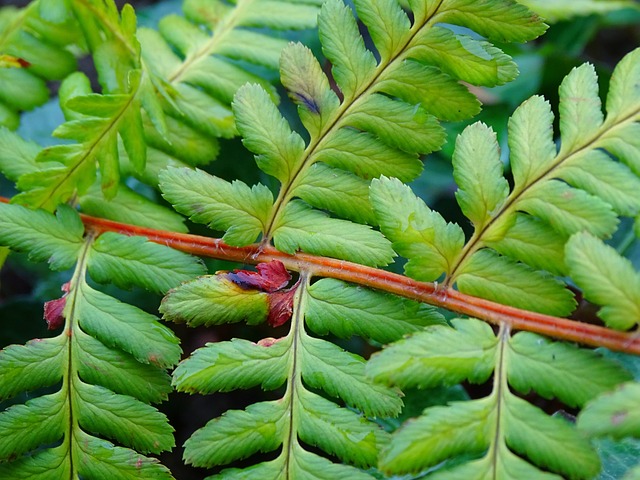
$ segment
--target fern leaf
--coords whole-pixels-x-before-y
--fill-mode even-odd
[[[418,155],[439,149],[444,141],[444,131],[436,118],[460,119],[478,112],[478,101],[457,81],[466,80],[477,84],[496,85],[514,78],[517,70],[510,58],[488,42],[480,42],[432,24],[442,18],[479,30],[490,37],[508,41],[520,41],[540,35],[546,27],[525,9],[514,2],[492,2],[491,7],[500,12],[502,21],[492,19],[485,25],[486,14],[469,2],[447,1],[434,6],[429,19],[420,5],[414,5],[417,20],[411,26],[407,16],[394,0],[358,1],[355,6],[371,35],[380,59],[366,46],[350,9],[338,0],[323,4],[319,18],[319,32],[324,54],[332,65],[332,75],[343,98],[332,91],[329,80],[309,50],[298,44],[289,45],[282,53],[280,64],[282,82],[297,105],[300,118],[310,136],[307,145],[275,108],[269,93],[257,85],[246,86],[238,91],[233,104],[239,130],[247,147],[255,154],[258,167],[281,182],[280,190],[262,230],[263,241],[273,240],[276,247],[290,253],[299,250],[373,265],[388,264],[390,251],[383,239],[351,223],[349,230],[360,233],[346,237],[346,223],[328,220],[299,200],[355,221],[372,223],[371,209],[363,195],[365,184],[372,178],[388,173],[410,181],[421,171]],[[328,198],[320,174],[334,174],[338,187]],[[364,182],[325,167],[316,168],[318,161],[337,169],[345,169],[363,178]],[[378,251],[358,253],[351,244],[356,241]],[[351,186],[355,188],[357,203],[346,189]],[[324,236],[313,224],[322,225]],[[215,10],[214,19],[223,11]]]
[[[559,472],[577,478],[592,478],[600,469],[600,462],[586,439],[576,434],[574,427],[560,417],[550,417],[524,400],[514,396],[507,396],[505,401],[506,413],[504,420],[505,430],[505,440],[512,450],[527,457],[534,463],[555,472]]]
[[[261,451],[268,452],[277,449],[285,433],[287,408],[283,402],[261,402],[249,406],[243,411],[233,410],[226,412],[223,416],[209,422],[206,426],[195,432],[193,436],[185,443],[186,452],[185,457],[186,462],[195,466],[224,465],[238,459],[242,459]]]
[[[534,96],[520,106],[509,121],[509,143],[514,185],[510,192],[503,176],[494,134],[483,124],[471,125],[459,137],[453,159],[454,175],[459,188],[456,196],[463,212],[474,225],[474,232],[466,244],[458,225],[447,225],[427,208],[405,187],[383,179],[372,183],[370,196],[381,229],[392,242],[397,252],[408,259],[404,272],[416,279],[434,281],[444,274],[447,287],[455,285],[463,292],[522,308],[560,316],[568,315],[576,304],[561,283],[539,269],[558,275],[567,274],[567,266],[564,260],[564,244],[571,235],[584,230],[600,237],[612,236],[619,222],[618,215],[635,216],[640,209],[638,162],[639,147],[636,137],[640,109],[633,88],[640,49],[629,54],[615,71],[607,102],[610,109],[605,116],[601,109],[595,70],[589,64],[576,68],[566,77],[560,89],[560,113],[561,147],[558,152],[553,137],[553,116],[550,106],[543,98]],[[434,219],[421,228],[421,239],[415,232],[416,219]],[[392,205],[401,198],[404,205],[410,205],[400,216]],[[631,104],[621,101],[622,92],[629,95]],[[620,156],[618,163],[609,154]],[[420,241],[421,249],[411,247]],[[456,230],[456,243],[451,241]]]
[[[482,228],[490,221],[492,212],[502,204],[508,195],[508,185],[502,173],[502,166],[496,136],[487,126],[481,123],[476,123],[457,138],[455,153],[452,160],[455,168],[454,178],[458,187],[456,198],[463,212],[476,228]]]
[[[465,402],[455,402],[446,407],[434,407],[425,411],[425,415],[406,424],[393,436],[392,442],[385,452],[380,464],[384,472],[417,472],[446,459],[464,453],[481,453],[489,446],[485,436],[486,424],[493,415],[491,401],[481,400]]]
[[[324,451],[338,457],[341,461],[365,468],[376,464],[379,445],[386,434],[375,425],[353,411],[340,407],[334,403],[318,395],[304,389],[300,389],[296,400],[300,403],[298,426],[298,434],[301,440],[308,444],[319,447]]]
[[[0,351],[0,399],[10,398],[19,393],[31,391],[44,386],[50,386],[58,382],[63,377],[63,364],[60,357],[63,353],[63,347],[64,343],[62,338],[58,337],[50,339],[38,339],[32,340],[23,346],[11,345]]]
[[[179,287],[169,292],[161,304],[160,311],[165,319],[178,322],[185,322],[191,326],[231,323],[246,320],[249,325],[263,323],[268,313],[268,299],[266,293],[253,290],[245,290],[222,275],[200,277],[185,283]]]
[[[488,326],[476,320],[453,319],[451,328],[447,326],[433,326],[424,331],[397,342],[371,358],[367,373],[384,382],[405,387],[455,384],[462,380],[485,381],[493,372],[493,390],[487,397],[467,402],[427,408],[420,417],[406,424],[394,433],[388,447],[383,450],[380,463],[386,474],[416,473],[430,468],[434,478],[450,479],[529,478],[562,478],[551,474],[556,473],[568,478],[587,479],[596,475],[600,467],[598,456],[585,438],[570,424],[559,418],[549,417],[537,408],[511,393],[509,384],[524,393],[533,388],[544,396],[557,396],[572,405],[582,405],[600,392],[608,390],[629,378],[617,365],[594,354],[561,344],[553,344],[533,334],[521,333],[511,337],[507,327],[502,326],[497,338]],[[455,463],[440,463],[448,459],[456,459]],[[546,477],[539,468],[550,472]],[[588,374],[580,373],[581,369],[588,370]]]
[[[93,435],[114,439],[123,445],[144,452],[159,453],[175,446],[172,431],[165,416],[144,402],[156,402],[165,399],[170,388],[169,377],[163,369],[176,363],[180,355],[177,339],[168,329],[159,325],[154,317],[94,290],[87,285],[86,272],[92,270],[91,262],[102,263],[96,271],[105,271],[104,261],[91,246],[98,242],[90,235],[81,241],[73,277],[65,289],[66,294],[60,301],[65,322],[64,332],[54,339],[49,339],[22,347],[12,346],[0,352],[0,366],[16,368],[2,375],[9,384],[3,385],[2,396],[8,396],[61,382],[55,393],[38,397],[21,405],[14,405],[0,414],[0,427],[10,449],[0,449],[0,474],[8,478],[28,478],[41,472],[51,472],[51,479],[73,468],[78,476],[104,478],[135,478],[140,475],[171,479],[169,471],[155,460],[140,455],[133,449],[116,446]],[[70,209],[62,207],[57,220],[53,215],[4,204],[10,214],[5,216],[9,232],[13,223],[20,227],[24,220],[51,226],[51,231],[39,232],[43,243],[64,249],[68,242],[59,246],[61,226],[67,223],[72,236],[77,234],[77,214]],[[2,240],[14,248],[38,251],[38,247],[25,242],[19,228]],[[146,267],[148,276],[157,266],[145,266],[150,253],[138,241],[139,271]],[[186,259],[169,255],[167,260],[180,270],[176,257],[184,264]],[[130,262],[135,262],[135,255],[125,248],[122,253]],[[16,373],[33,375],[29,380],[15,377]],[[110,253],[114,259],[119,251],[116,247]],[[22,218],[11,217],[17,211],[21,212]],[[163,258],[155,258],[161,268]],[[49,448],[59,442],[61,446]],[[159,254],[153,247],[151,253]]]
[[[582,407],[589,400],[608,390],[613,386],[630,379],[629,374],[613,361],[608,361],[593,351],[578,348],[562,342],[552,342],[540,336],[526,332],[520,332],[511,339],[509,346],[510,361],[507,374],[511,385],[517,390],[525,394],[532,390],[547,398],[555,397],[571,407]]]
[[[73,456],[80,459],[78,469],[82,475],[98,478],[121,478],[125,480],[135,480],[141,477],[152,478],[163,480],[174,480],[167,468],[160,464],[157,459],[137,455],[128,449],[115,446],[109,442],[79,432]]]
[[[5,460],[17,457],[36,448],[42,444],[54,443],[60,440],[64,433],[64,424],[69,421],[67,412],[64,406],[65,400],[59,391],[58,393],[35,398],[22,405],[14,405],[0,415],[0,432],[4,439],[0,452],[0,459]]]
[[[189,216],[195,222],[208,224],[212,229],[227,230],[223,240],[232,245],[246,245],[254,242],[264,228],[268,213],[273,203],[273,195],[264,185],[257,185],[251,188],[239,180],[230,183],[199,170],[185,169],[167,169],[160,174],[160,183],[164,197],[173,204],[176,210]]]
[[[304,342],[301,357],[303,364],[302,377],[306,384],[313,388],[320,388],[326,391],[329,395],[340,398],[348,405],[361,411],[368,417],[395,416],[400,413],[402,404],[396,392],[391,391],[385,387],[381,388],[377,385],[371,385],[364,375],[365,362],[361,357],[344,351],[335,345],[325,341],[307,337]]]
[[[131,396],[147,403],[156,403],[166,400],[168,395],[171,391],[170,378],[165,371],[158,369],[156,365],[141,363],[125,352],[112,348],[81,331],[78,336],[82,338],[82,349],[77,352],[78,364],[78,372],[82,379],[91,384],[99,385],[119,394]],[[132,337],[134,341],[137,337]]]
[[[68,18],[57,19],[47,18],[47,11],[36,2],[20,10],[12,6],[4,6],[0,12],[0,57],[9,60],[9,65],[2,65],[0,69],[0,124],[13,129],[19,125],[19,110],[29,110],[46,102],[50,95],[45,81],[60,80],[76,69],[77,64],[73,54],[65,47],[82,42],[77,25]]]
[[[321,279],[310,286],[306,319],[308,327],[315,332],[322,335],[329,333],[345,338],[355,335],[371,339],[383,344],[399,339],[405,334],[421,330],[424,326],[444,322],[443,317],[433,308],[424,304],[379,292],[358,287],[333,279]]]
[[[154,408],[128,396],[115,394],[102,387],[87,384],[80,381],[75,384],[74,394],[83,407],[79,412],[78,421],[86,431],[117,440],[121,444],[144,453],[159,453],[172,448],[175,444],[172,433],[173,429],[168,423],[167,418]]]
[[[482,250],[475,253],[458,272],[457,285],[460,290],[472,295],[529,310],[538,311],[552,315],[562,316],[569,315],[575,307],[576,303],[571,292],[559,281],[543,272],[534,270],[523,264],[515,262],[507,257],[500,256],[489,250]]]
[[[156,317],[128,304],[121,302],[86,285],[82,285],[77,300],[77,308],[81,319],[81,324],[85,332],[110,347],[116,347],[130,354],[140,363],[150,363],[165,368],[179,362],[181,350],[178,344],[178,340],[171,330],[158,322]]]
[[[416,197],[409,188],[397,180],[383,177],[371,183],[371,201],[382,231],[388,238],[392,239],[394,248],[399,253],[410,260],[404,268],[408,275],[426,281],[436,280],[442,272],[448,270],[450,264],[462,248],[464,241],[464,234],[461,228],[454,224],[448,223],[436,212],[429,209],[424,202]]]
[[[17,205],[0,204],[0,243],[7,245],[18,251],[27,251],[32,261],[48,261],[53,269],[61,270],[69,268],[76,260],[81,248],[84,228],[77,214],[70,208],[63,206],[58,209],[57,217],[55,217],[43,211],[30,211],[24,207]]]
[[[581,16],[591,14],[601,14],[625,8],[638,8],[637,4],[633,1],[621,0],[581,0],[559,4],[553,0],[522,0],[521,2],[529,8],[543,16],[548,21],[555,22],[577,16]]]
[[[610,327],[620,329],[628,329],[640,322],[640,275],[633,267],[630,261],[622,257],[613,249],[587,233],[580,233],[571,237],[566,247],[566,260],[572,277],[585,293],[585,297],[603,307],[598,311],[598,315]]]
[[[592,436],[611,436],[615,438],[622,438],[627,436],[640,437],[640,410],[638,406],[638,398],[640,398],[640,385],[636,382],[629,382],[613,392],[609,392],[602,395],[588,404],[578,417],[578,427]]]
[[[481,323],[453,319],[452,324],[455,329],[438,326],[427,327],[424,331],[416,333],[389,346],[374,356],[367,365],[367,374],[378,381],[393,385],[401,385],[405,387],[432,387],[442,383],[452,385],[467,379],[475,383],[481,383],[488,379],[493,369],[494,351],[496,340],[489,326]]]
[[[115,197],[107,202],[95,183],[86,193],[78,198],[78,202],[82,211],[89,215],[125,223],[159,229],[163,229],[176,232],[186,233],[187,229],[184,223],[184,218],[173,211],[153,201],[122,184],[118,185],[118,190]]]
[[[367,226],[352,223],[342,220],[328,217],[325,213],[313,209],[301,201],[293,201],[288,204],[276,229],[274,237],[274,244],[279,250],[289,253],[293,253],[298,250],[309,251],[321,255],[333,256],[339,258],[349,258],[356,262],[367,265],[389,264],[394,255],[388,243],[380,233]]]
[[[176,368],[173,375],[174,383],[179,386],[181,391],[208,393],[221,392],[260,385],[263,390],[271,390],[280,386],[286,381],[286,365],[288,361],[288,352],[291,346],[289,341],[281,340],[268,345],[261,345],[239,339],[234,339],[230,342],[212,343],[200,349]]]
[[[276,459],[245,468],[224,470],[213,478],[325,478],[328,472],[347,472],[357,478],[370,478],[366,474],[352,467],[332,463],[306,451],[298,445],[298,438],[352,465],[370,467],[376,463],[378,449],[387,436],[378,425],[367,420],[365,416],[383,416],[396,415],[402,406],[397,390],[371,383],[364,375],[364,360],[324,340],[311,337],[306,333],[304,325],[310,300],[308,276],[303,273],[298,283],[285,293],[292,296],[291,328],[286,337],[279,339],[265,339],[256,344],[239,339],[206,346],[181,363],[174,373],[174,384],[179,391],[206,393],[256,386],[272,390],[286,382],[287,387],[283,397],[276,402],[266,402],[250,405],[245,411],[230,411],[195,432],[185,445],[185,459],[194,465],[211,467],[247,457],[260,451],[267,452],[283,447]],[[273,272],[259,265],[259,273],[240,271],[202,278],[184,284],[169,293],[162,306],[166,317],[198,324],[212,324],[245,319],[250,323],[262,322],[274,307],[269,297],[280,292],[291,277],[282,274],[282,281],[270,278]],[[311,392],[309,388],[325,391],[328,396],[342,399],[349,409]],[[196,299],[194,309],[184,303],[187,298]],[[247,315],[252,308],[258,315]]]
[[[92,245],[91,260],[88,271],[97,282],[111,282],[124,288],[129,288],[133,285],[138,285],[152,291],[163,293],[183,282],[203,273],[203,265],[193,257],[161,245],[149,242],[141,237],[129,237],[110,232],[101,235]]]

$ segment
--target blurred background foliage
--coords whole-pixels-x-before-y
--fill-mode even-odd
[[[518,80],[501,87],[474,91],[485,105],[481,114],[470,122],[448,124],[449,140],[442,150],[426,158],[425,171],[412,185],[414,191],[448,219],[466,225],[453,196],[456,188],[452,178],[451,157],[456,136],[467,124],[480,120],[496,129],[506,166],[508,155],[506,129],[508,117],[522,101],[534,94],[544,95],[557,110],[558,87],[562,79],[572,68],[585,62],[594,63],[600,79],[602,92],[606,91],[613,68],[624,55],[640,45],[640,8],[624,7],[630,3],[604,0],[521,0],[548,18],[550,27],[546,35],[535,42],[525,45],[504,45],[500,47],[515,58],[521,72]],[[0,274],[0,347],[50,335],[42,318],[43,302],[60,296],[60,286],[68,280],[70,272],[50,272],[46,265],[29,263],[25,256],[12,254]],[[205,472],[183,465],[181,444],[200,426],[231,408],[238,409],[256,401],[257,396],[276,398],[279,392],[263,392],[254,389],[205,397],[174,393],[163,407],[176,431],[176,447],[173,452],[163,455],[162,462],[169,467],[177,479],[184,480],[204,478]],[[61,78],[44,78],[52,97],[43,96],[42,104],[22,113],[18,122],[5,122],[23,137],[43,146],[59,143],[50,133],[64,120],[55,95]],[[222,151],[218,159],[206,168],[210,173],[229,180],[238,178],[251,185],[259,181],[268,184],[271,180],[256,168],[252,157],[237,138],[222,141]],[[220,326],[213,329],[188,329],[183,325],[172,325],[181,339],[185,355],[206,343],[238,337],[256,341],[264,337],[278,337],[285,333],[286,325],[278,332],[265,325],[257,328],[237,324]],[[453,388],[405,392],[405,410],[400,418],[383,422],[384,427],[391,430],[429,406],[486,394],[480,386],[462,385]],[[621,442],[601,441],[600,447],[605,467],[601,480],[619,478],[640,457],[640,442],[628,440]],[[181,0],[141,0],[130,2],[136,10],[139,25],[155,27],[160,18],[171,13],[181,14]],[[629,225],[624,225],[612,242],[640,268],[640,246]],[[121,291],[109,286],[110,294],[155,313],[161,299],[141,290]],[[348,341],[336,340],[342,347],[367,357],[378,348],[355,337]],[[91,59],[84,56],[82,48],[73,47],[68,50],[77,59],[78,67],[93,78],[94,88],[99,92]],[[536,398],[536,403],[547,411],[570,418],[574,412],[566,412],[559,404]],[[163,200],[154,190],[131,179],[127,185],[158,202]],[[281,108],[295,127],[295,108],[288,100],[280,86]],[[300,39],[318,55],[322,55],[314,32],[305,32]],[[0,1],[0,15],[15,8],[27,8],[29,1]],[[210,272],[240,267],[226,262],[207,260]],[[11,196],[16,192],[7,180],[0,177],[0,195]],[[189,224],[190,232],[211,235],[204,226]],[[640,370],[640,361],[631,357],[622,359]],[[400,265],[391,265],[391,269],[400,271]],[[0,402],[0,410],[9,406]],[[589,314],[587,305],[581,313]],[[272,81],[277,82],[277,76],[273,73]],[[120,8],[125,2],[116,1]]]

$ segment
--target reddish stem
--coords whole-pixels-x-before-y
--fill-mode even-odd
[[[254,264],[276,260],[281,261],[288,270],[306,270],[313,276],[330,277],[381,290],[483,320],[496,325],[507,322],[513,329],[529,331],[560,339],[632,354],[640,355],[640,335],[633,332],[622,332],[599,326],[523,310],[464,294],[451,288],[438,289],[436,284],[417,281],[402,275],[346,261],[302,253],[292,255],[281,252],[270,246],[255,244],[243,247],[230,246],[219,239],[189,234],[184,234],[125,224],[82,214],[81,218],[87,229],[98,233],[110,231],[128,235],[144,236],[150,240],[191,254],[249,264]],[[4,198],[0,197],[0,201],[7,202]]]

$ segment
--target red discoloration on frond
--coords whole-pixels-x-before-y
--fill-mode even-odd
[[[50,331],[61,327],[64,323],[64,318],[63,312],[66,305],[66,297],[69,290],[69,283],[62,284],[61,290],[66,293],[61,298],[49,301],[44,304],[44,318]]]
[[[17,62],[21,67],[26,68],[31,66],[31,63],[21,58],[17,58]]]
[[[226,274],[227,278],[237,285],[244,289],[256,289],[268,294],[269,312],[267,320],[268,324],[274,327],[282,325],[288,321],[291,317],[293,309],[293,299],[297,284],[286,290],[281,290],[291,281],[291,276],[285,267],[283,263],[277,260],[274,260],[267,263],[261,263],[256,266],[258,272],[246,270],[236,270]]]
[[[279,292],[270,293],[268,296],[269,302],[269,313],[267,321],[272,327],[277,327],[287,322],[292,317],[294,295],[297,287],[297,284],[290,289]]]
[[[270,293],[275,292],[285,287],[291,279],[291,276],[285,267],[283,263],[277,260],[270,261],[272,262],[258,264],[256,267],[258,271],[257,272],[246,270],[236,270],[226,275],[230,280],[240,286],[248,289],[253,288]]]

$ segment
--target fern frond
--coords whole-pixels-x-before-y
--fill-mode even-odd
[[[259,266],[261,278],[251,285],[242,279],[254,278],[252,273],[240,271],[199,278],[170,291],[160,306],[165,318],[197,325],[245,320],[251,324],[264,322],[279,305],[278,301],[284,297],[291,300],[291,329],[285,338],[265,339],[256,344],[238,339],[206,345],[182,362],[174,371],[174,383],[179,391],[204,394],[258,386],[271,391],[286,384],[284,396],[277,401],[252,404],[243,411],[229,411],[196,432],[185,444],[185,460],[193,465],[205,467],[224,465],[260,452],[272,452],[282,445],[282,450],[276,459],[243,469],[228,469],[210,478],[252,478],[275,479],[323,478],[373,478],[355,467],[366,468],[376,465],[379,446],[385,442],[386,434],[366,417],[396,416],[402,406],[397,390],[372,383],[364,374],[365,360],[322,339],[312,337],[306,332],[305,323],[315,330],[326,332],[334,328],[328,315],[320,311],[332,301],[322,298],[320,287],[310,286],[308,276],[302,273],[299,283],[287,291],[265,286],[264,266]],[[371,292],[362,291],[342,284],[325,287],[343,289],[342,299],[334,302],[337,308],[353,319],[363,312],[373,317],[401,305],[413,312],[420,308],[418,304]],[[397,338],[405,331],[440,319],[433,312],[427,311],[411,325],[388,326],[380,322],[371,329],[371,335],[381,338]],[[298,441],[317,447],[345,464],[333,463],[303,448]],[[324,391],[331,400],[321,397],[309,389]],[[365,305],[359,306],[358,298],[366,300]]]
[[[488,397],[466,402],[427,408],[420,417],[406,424],[394,433],[390,444],[381,455],[381,468],[388,473],[416,473],[430,468],[434,469],[430,478],[480,479],[497,478],[561,478],[538,468],[561,475],[565,478],[590,479],[599,471],[599,460],[595,451],[576,429],[562,419],[550,417],[513,393],[509,386],[524,395],[532,389],[549,399],[555,397],[571,405],[583,406],[587,401],[628,379],[629,375],[614,362],[603,358],[591,351],[581,350],[566,344],[550,342],[534,334],[523,332],[511,336],[507,327],[503,325],[497,337],[486,324],[473,319],[454,319],[451,326],[433,326],[387,347],[384,351],[373,356],[368,365],[368,374],[385,383],[402,387],[449,385],[462,381],[483,382],[493,373],[493,390]],[[437,464],[448,459],[455,459],[454,466]]]
[[[300,118],[310,137],[308,142],[291,129],[274,104],[270,94],[258,85],[243,86],[236,95],[232,106],[245,147],[256,154],[256,162],[263,171],[279,180],[281,187],[260,232],[251,239],[234,240],[238,246],[251,243],[261,234],[263,243],[273,240],[276,248],[289,253],[300,250],[373,265],[387,264],[393,256],[388,244],[378,233],[364,226],[327,217],[316,210],[325,210],[353,221],[374,223],[371,207],[366,195],[368,181],[383,174],[395,175],[407,181],[416,177],[423,168],[418,156],[439,149],[444,141],[444,131],[438,119],[462,119],[478,113],[479,101],[458,81],[462,80],[479,85],[498,85],[513,79],[518,71],[510,58],[490,43],[476,40],[435,24],[445,22],[471,28],[494,41],[525,41],[541,34],[546,27],[525,8],[510,1],[495,1],[478,9],[473,2],[449,0],[426,7],[419,2],[412,5],[414,24],[394,0],[358,1],[355,6],[359,16],[369,30],[379,59],[366,47],[350,9],[338,0],[333,0],[323,5],[319,18],[319,31],[324,54],[331,63],[333,76],[341,95],[334,92],[319,63],[309,49],[299,44],[292,44],[283,51],[280,61],[281,80],[298,108]],[[163,175],[161,186],[168,189],[180,174],[176,172]],[[177,205],[187,192],[172,190],[165,198]],[[248,230],[249,220],[242,220],[244,214],[232,228]],[[182,212],[193,216],[198,211],[192,208]],[[328,184],[336,187],[327,195]]]
[[[75,57],[67,47],[81,43],[82,39],[76,24],[68,18],[60,21],[45,17],[48,11],[37,1],[22,9],[9,6],[0,9],[0,125],[15,129],[19,123],[19,111],[29,110],[46,102],[50,96],[46,81],[62,79],[77,68]]]
[[[270,57],[276,57],[287,42],[248,29],[267,26],[284,29],[310,28],[314,26],[317,6],[282,2],[267,2],[266,7],[273,8],[275,14],[292,14],[291,20],[274,26],[267,17],[263,23],[251,11],[261,2],[242,2],[236,7],[227,9],[220,18],[214,19],[206,12],[219,11],[223,5],[187,5],[187,12],[199,17],[214,32],[210,35],[181,17],[169,16],[159,26],[165,37],[150,29],[136,30],[135,15],[130,7],[125,7],[119,15],[113,3],[78,2],[77,11],[85,26],[95,24],[105,38],[89,33],[93,56],[104,93],[100,95],[91,93],[87,79],[80,74],[65,81],[62,89],[61,102],[69,120],[54,132],[55,137],[76,140],[77,144],[48,147],[38,157],[38,162],[51,162],[43,170],[21,178],[17,186],[24,191],[17,200],[31,206],[52,209],[76,195],[83,195],[93,183],[99,170],[103,194],[108,201],[118,194],[121,174],[131,174],[153,185],[157,184],[157,173],[168,165],[182,166],[209,163],[220,152],[217,138],[234,136],[236,132],[229,104],[234,91],[248,79],[268,86],[268,82],[238,66],[222,59],[219,55],[255,63]],[[251,49],[237,47],[236,39],[255,43]],[[174,46],[183,54],[184,59],[173,53]],[[269,61],[269,66],[277,66],[277,62]],[[152,164],[147,172],[147,160]]]
[[[628,329],[640,323],[640,274],[633,267],[630,261],[622,257],[613,249],[587,233],[573,235],[566,246],[566,260],[571,277],[584,292],[586,298],[602,307],[598,312],[598,316],[610,327],[620,329]]]
[[[602,14],[623,9],[639,9],[637,2],[624,0],[574,0],[570,2],[557,2],[554,0],[520,0],[520,2],[543,17],[548,21],[555,22],[577,16],[583,16],[593,14]]]
[[[416,279],[434,281],[444,275],[446,286],[455,284],[462,292],[527,309],[560,316],[570,314],[575,303],[563,284],[539,269],[545,269],[554,274],[567,274],[564,262],[564,245],[571,234],[584,230],[600,237],[608,237],[616,230],[619,215],[636,216],[640,210],[640,198],[637,193],[640,186],[640,153],[636,135],[640,126],[640,98],[634,86],[640,73],[640,50],[636,49],[625,57],[614,71],[607,100],[607,115],[605,119],[600,108],[595,70],[587,64],[575,69],[565,79],[560,89],[560,113],[561,147],[558,151],[553,141],[552,116],[549,104],[540,97],[533,97],[517,109],[509,123],[509,143],[514,186],[510,193],[503,175],[495,134],[481,123],[468,127],[458,139],[453,159],[454,175],[459,189],[456,195],[463,212],[473,223],[474,233],[465,245],[460,227],[448,224],[397,181],[383,178],[372,183],[371,197],[382,231],[392,240],[397,251],[409,259],[405,271]],[[401,215],[391,206],[401,199],[404,206]],[[621,162],[615,162],[608,154],[616,155]]]
[[[58,478],[74,476],[90,478],[131,478],[148,477],[172,479],[170,472],[155,460],[140,454],[159,453],[174,447],[173,431],[165,416],[149,404],[165,400],[171,388],[165,369],[177,363],[181,353],[177,337],[152,315],[98,291],[87,285],[87,272],[98,282],[108,278],[123,286],[135,284],[162,292],[203,271],[200,264],[186,255],[138,238],[110,235],[97,237],[90,232],[83,238],[84,229],[77,213],[67,207],[59,207],[57,217],[41,210],[30,210],[18,205],[0,204],[1,231],[0,244],[29,253],[34,260],[48,260],[54,269],[68,268],[75,263],[73,278],[64,288],[65,294],[45,315],[51,329],[64,319],[64,330],[58,337],[33,341],[24,346],[10,346],[0,352],[1,399],[47,387],[55,389],[55,393],[43,395],[13,406],[0,413],[0,433],[6,441],[0,449],[0,478],[46,478]],[[123,447],[118,447],[103,439],[115,440]]]

